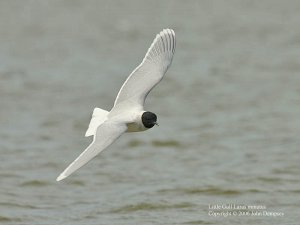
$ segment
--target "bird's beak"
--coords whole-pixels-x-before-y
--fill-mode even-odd
[[[154,124],[158,126],[159,126],[159,125],[156,121]]]

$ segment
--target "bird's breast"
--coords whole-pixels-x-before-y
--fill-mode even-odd
[[[138,132],[147,130],[149,128],[144,127],[143,124],[138,123],[134,122],[132,123],[128,123],[127,126],[127,131],[125,132]]]

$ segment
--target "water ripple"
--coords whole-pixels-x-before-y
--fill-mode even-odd
[[[0,206],[2,206],[8,208],[21,208],[34,209],[38,209],[38,207],[28,204],[17,203],[15,202],[16,203],[8,202],[0,202]]]
[[[5,222],[3,223],[12,222],[20,222],[23,221],[19,218],[13,218],[5,216],[0,216],[0,222]]]
[[[29,180],[31,181],[27,181],[20,184],[21,187],[41,187],[45,186],[50,185],[50,182],[38,180]]]
[[[187,208],[194,207],[195,205],[191,203],[185,202],[181,203],[175,204],[166,204],[144,203],[140,203],[132,205],[128,205],[112,210],[111,213],[123,213],[139,211],[159,210],[174,209],[183,208]]]
[[[199,225],[204,224],[215,224],[213,223],[201,220],[197,220],[195,221],[190,221],[183,223],[186,224],[192,225],[196,225],[201,224]]]
[[[162,189],[158,191],[160,193],[177,192],[177,193],[193,195],[199,194],[208,195],[240,195],[246,193],[261,193],[266,192],[261,190],[255,189],[238,190],[234,189],[227,189],[219,187],[215,187],[211,186],[213,187],[195,188],[187,188],[167,189]]]

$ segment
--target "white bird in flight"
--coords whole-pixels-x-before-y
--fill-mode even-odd
[[[102,151],[110,145],[125,132],[135,132],[144,131],[157,125],[157,117],[154,113],[144,110],[144,106],[145,100],[150,91],[161,81],[164,75],[171,64],[175,50],[176,43],[175,38],[175,32],[171,29],[164,29],[158,34],[156,36],[140,65],[131,73],[122,86],[115,100],[113,108],[109,112],[99,108],[94,109],[90,123],[85,135],[86,136],[93,136],[93,142],[55,179],[59,181],[64,179],[83,166],[96,156]]]

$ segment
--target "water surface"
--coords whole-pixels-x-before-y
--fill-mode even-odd
[[[0,138],[1,161],[0,166],[0,224],[37,224],[41,225],[64,224],[115,224],[281,224],[295,224],[299,219],[299,185],[300,81],[299,70],[300,46],[299,15],[300,5],[298,1],[196,1],[150,2],[140,1],[26,1],[1,1],[0,6]],[[173,64],[162,83],[154,89],[147,100],[146,109],[157,113],[160,126],[143,133],[126,134],[89,164],[63,182],[57,183],[55,178],[92,140],[84,137],[94,106],[109,110],[120,87],[130,72],[139,64],[156,34],[162,29],[168,27],[173,28],[177,36],[177,48]],[[209,206],[213,204],[265,205],[268,211],[283,212],[284,217],[219,217],[209,216]]]

